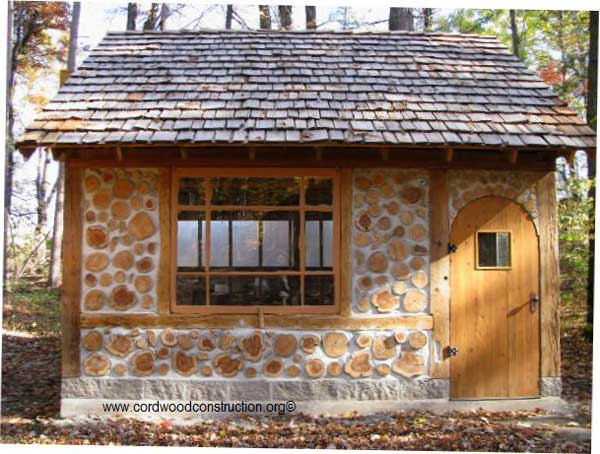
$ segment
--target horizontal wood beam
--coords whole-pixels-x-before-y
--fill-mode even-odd
[[[213,314],[205,315],[195,314],[93,314],[86,313],[81,315],[81,325],[85,328],[90,328],[104,326],[145,327],[154,327],[167,326],[177,328],[220,328],[253,327],[258,328],[260,324],[258,314],[249,314],[245,315]],[[288,314],[284,315],[274,314],[263,314],[263,323],[265,328],[320,329],[433,329],[433,318],[428,315],[412,315],[387,317],[345,317],[337,315],[325,315],[320,313],[318,317],[313,314]]]

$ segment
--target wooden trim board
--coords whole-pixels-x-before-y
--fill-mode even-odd
[[[540,230],[539,235],[540,261],[541,325],[541,377],[560,377],[561,364],[560,355],[560,284],[558,238],[558,222],[555,173],[550,171],[538,181],[536,188]]]
[[[433,322],[433,338],[430,344],[430,374],[432,378],[449,378],[449,359],[444,357],[444,352],[449,343],[449,325],[450,285],[449,281],[450,263],[448,248],[450,227],[449,223],[448,194],[448,185],[447,172],[442,170],[432,170],[430,174],[430,184],[429,201],[431,209],[431,250],[430,273],[431,311]]]
[[[81,292],[82,252],[82,230],[83,226],[82,211],[82,169],[66,165],[65,174],[64,227],[64,236],[62,253],[63,269],[63,284],[61,313],[62,325],[62,377],[80,377],[80,314]]]

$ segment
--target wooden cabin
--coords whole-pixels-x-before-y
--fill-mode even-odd
[[[494,37],[457,34],[235,31],[109,33],[37,117],[17,145],[26,156],[39,147],[49,147],[66,168],[63,305],[62,414],[103,413],[98,402],[135,400],[258,401],[296,401],[316,410],[325,401],[440,399],[516,398],[560,395],[559,279],[555,161],[560,155],[572,159],[576,150],[595,151],[595,133],[531,71]]]

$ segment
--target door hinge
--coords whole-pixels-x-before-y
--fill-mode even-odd
[[[457,250],[457,245],[453,243],[449,243],[448,246],[448,252],[451,253],[455,253]]]

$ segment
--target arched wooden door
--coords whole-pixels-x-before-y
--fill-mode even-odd
[[[452,398],[489,398],[530,397],[539,396],[540,355],[539,250],[535,227],[527,212],[515,202],[499,197],[485,197],[473,201],[458,213],[452,225],[451,244],[456,246],[456,251],[450,254],[451,269],[450,334],[451,346],[458,351],[450,360],[450,394]]]

